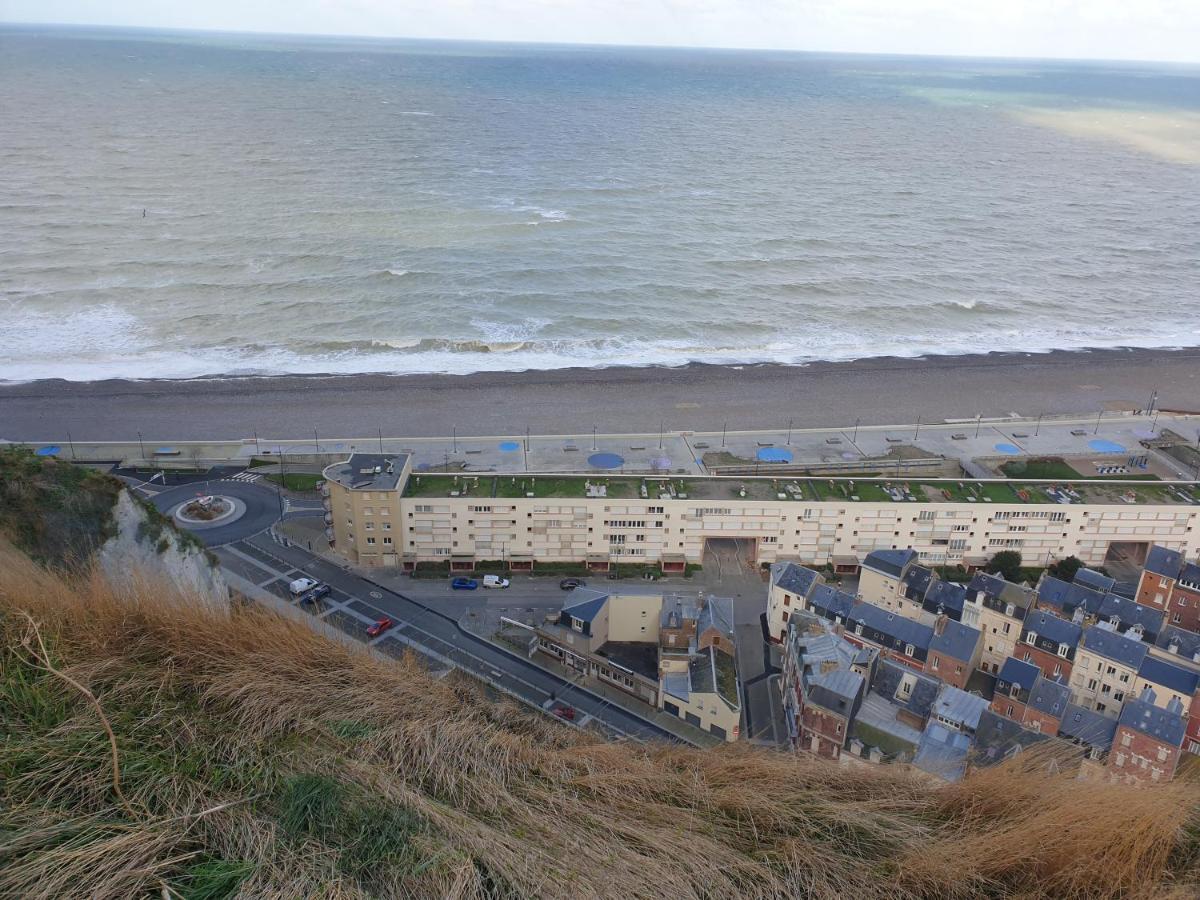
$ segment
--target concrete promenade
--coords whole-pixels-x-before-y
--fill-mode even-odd
[[[785,460],[794,465],[860,465],[884,475],[905,475],[903,455],[942,457],[954,461],[1048,456],[1089,457],[1097,463],[1124,462],[1129,456],[1144,453],[1141,442],[1171,431],[1189,443],[1200,443],[1200,417],[1159,413],[1151,415],[1115,412],[1055,417],[976,419],[884,425],[850,424],[829,428],[780,427],[758,431],[669,431],[634,434],[580,433],[568,435],[505,433],[486,435],[461,434],[436,437],[399,437],[388,435],[339,437],[317,434],[307,439],[283,440],[261,435],[233,441],[152,441],[134,438],[108,442],[83,441],[61,435],[49,442],[31,442],[34,448],[57,447],[61,459],[109,461],[168,468],[247,464],[255,457],[282,460],[288,471],[319,472],[323,462],[357,451],[411,453],[414,469],[488,473],[646,473],[698,475],[722,465],[738,465],[744,475],[772,475],[772,460]],[[1152,455],[1160,478],[1194,480],[1198,472],[1159,453]],[[590,461],[595,453],[615,454],[624,462],[616,468],[603,468]],[[886,468],[875,461],[891,458]]]

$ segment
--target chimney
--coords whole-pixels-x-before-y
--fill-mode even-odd
[[[934,634],[940,637],[944,632],[948,618],[946,615],[939,615],[934,624]]]
[[[1167,711],[1173,715],[1182,716],[1184,713],[1184,708],[1181,700],[1177,696],[1172,698],[1167,707]]]
[[[1148,685],[1143,688],[1143,689],[1138,699],[1146,703],[1154,704],[1156,700],[1156,694],[1152,688]]]

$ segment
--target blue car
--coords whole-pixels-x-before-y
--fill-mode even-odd
[[[456,590],[474,590],[478,588],[478,582],[474,579],[463,577],[457,577],[452,580],[452,588]]]

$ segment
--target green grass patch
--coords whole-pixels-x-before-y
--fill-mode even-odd
[[[278,484],[289,490],[305,492],[315,491],[317,484],[324,480],[322,475],[307,473],[287,473],[283,475],[276,473],[268,473],[264,477],[273,483]]]

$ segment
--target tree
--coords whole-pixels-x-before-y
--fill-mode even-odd
[[[1011,582],[1017,582],[1020,577],[1020,572],[1022,564],[1022,556],[1018,551],[1004,550],[994,554],[985,566],[985,571],[996,574]]]
[[[1080,559],[1073,555],[1053,563],[1047,567],[1047,574],[1051,576],[1067,582],[1072,582],[1076,574],[1084,565]]]

